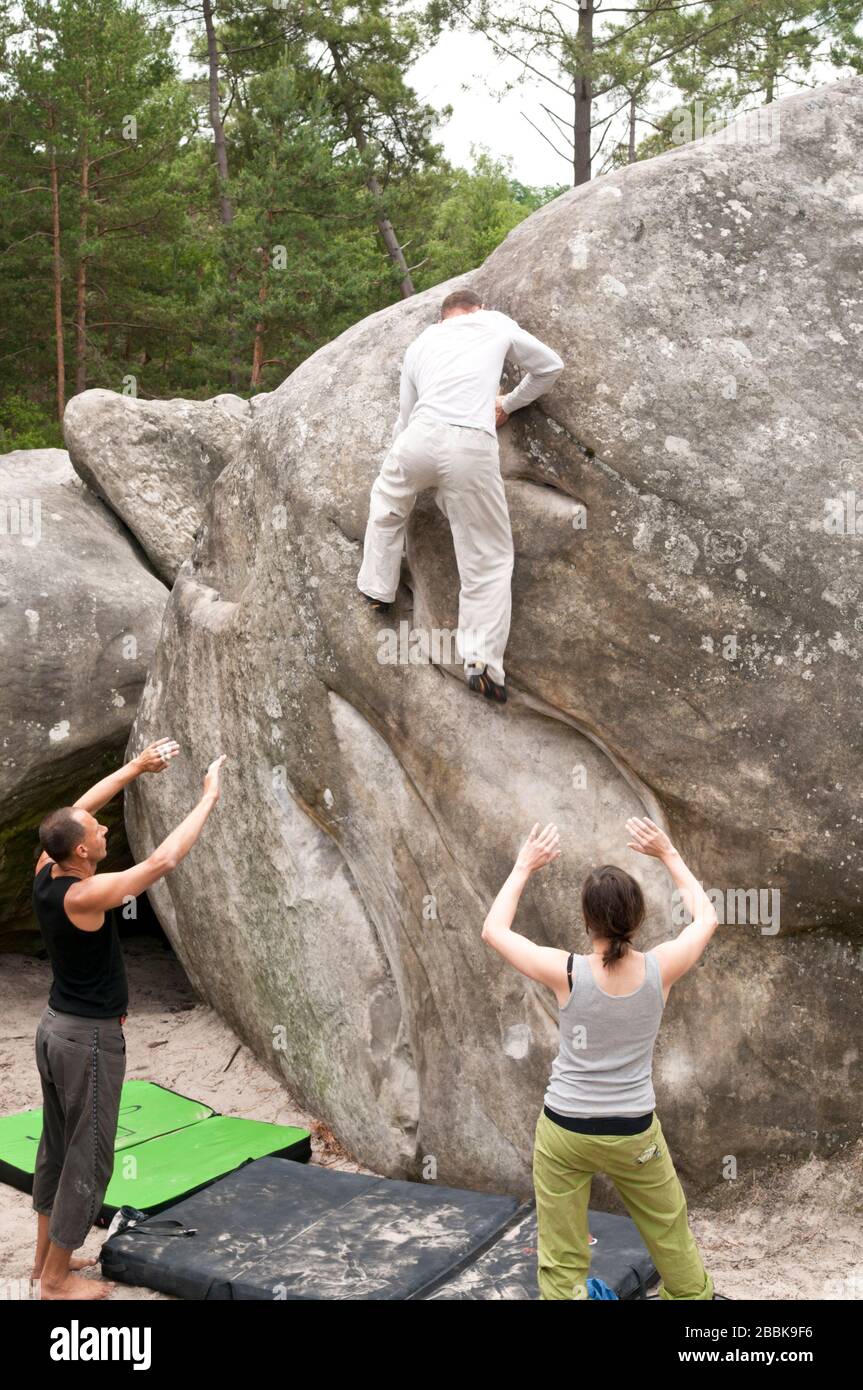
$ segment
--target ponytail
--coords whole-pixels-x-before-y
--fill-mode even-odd
[[[582,891],[582,910],[586,929],[591,934],[607,940],[608,945],[602,956],[603,965],[610,968],[623,958],[633,936],[643,922],[645,911],[644,897],[640,885],[632,876],[614,865],[606,865],[592,871],[585,880]]]

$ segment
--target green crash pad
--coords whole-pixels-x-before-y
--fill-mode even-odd
[[[134,1206],[151,1214],[251,1161],[264,1156],[282,1156],[305,1162],[312,1152],[308,1130],[216,1115],[213,1108],[148,1081],[132,1080],[123,1084],[115,1145],[115,1166],[99,1221],[106,1222],[121,1205]],[[0,1180],[30,1194],[42,1124],[42,1109],[36,1109],[0,1118]]]
[[[132,1080],[123,1083],[115,1146],[116,1152],[193,1124],[210,1117],[215,1113],[212,1108],[148,1081]],[[40,1108],[0,1118],[0,1179],[23,1190],[31,1192],[36,1156],[42,1130],[42,1112]]]
[[[306,1159],[310,1154],[310,1138],[307,1130],[226,1116],[213,1116],[203,1122],[150,1140],[117,1154],[114,1172],[106,1193],[103,1214],[110,1216],[122,1206],[129,1206],[154,1214],[183,1197],[188,1196],[251,1161],[262,1157]]]

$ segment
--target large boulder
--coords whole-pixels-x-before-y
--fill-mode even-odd
[[[263,395],[251,402],[227,393],[205,401],[148,401],[102,389],[91,389],[69,399],[64,416],[64,436],[73,465],[83,479],[125,523],[139,541],[157,573],[169,586],[192,547],[209,489],[221,471],[236,457],[254,408],[259,408]]]
[[[562,830],[564,856],[529,886],[516,926],[536,941],[583,949],[577,898],[587,865],[614,859],[642,879],[650,906],[646,946],[678,930],[662,870],[625,849],[624,818],[644,810],[664,822],[725,915],[758,904],[760,918],[723,926],[699,968],[672,991],[655,1061],[658,1107],[682,1169],[695,1185],[719,1181],[729,1160],[828,1149],[858,1127],[860,930],[860,537],[826,529],[831,499],[860,479],[863,83],[856,79],[782,102],[780,143],[709,138],[568,192],[521,224],[467,282],[561,352],[567,368],[551,394],[514,418],[501,440],[516,547],[509,706],[493,708],[466,690],[456,664],[411,662],[411,632],[455,628],[457,581],[448,527],[429,498],[415,508],[398,611],[390,621],[369,613],[355,592],[370,486],[389,442],[404,348],[435,316],[453,281],[372,316],[314,355],[269,397],[214,488],[195,550],[178,577],[131,741],[134,748],[165,731],[182,741],[188,761],[129,797],[130,841],[144,855],[189,809],[208,759],[226,751],[225,795],[194,852],[152,896],[192,980],[241,1035],[364,1160],[381,1170],[528,1192],[533,1128],[557,1040],[554,998],[506,966],[480,940],[481,921],[529,824],[554,818]],[[392,665],[382,621],[404,642]]]
[[[0,458],[0,544],[4,560],[0,574],[0,658],[3,672],[0,691],[0,915],[6,944],[25,939],[12,933],[31,925],[30,902],[38,823],[49,810],[73,801],[90,785],[122,762],[131,724],[157,638],[167,595],[164,585],[149,571],[121,524],[77,477],[64,450],[15,451]],[[113,866],[127,850],[119,802],[107,813]]]

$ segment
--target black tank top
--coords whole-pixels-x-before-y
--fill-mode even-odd
[[[103,926],[95,931],[82,930],[69,920],[64,909],[64,898],[69,887],[79,879],[69,874],[51,878],[52,863],[48,862],[35,877],[32,898],[33,907],[53,969],[53,979],[48,1005],[60,1012],[92,1018],[120,1017],[128,1011],[128,991],[124,963],[113,909],[106,911]]]

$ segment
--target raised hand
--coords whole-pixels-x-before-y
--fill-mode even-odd
[[[560,839],[556,824],[550,823],[540,832],[539,823],[535,823],[516,860],[516,867],[531,873],[556,859],[560,854]]]
[[[211,763],[204,778],[204,794],[212,796],[216,802],[219,798],[221,790],[220,783],[220,771],[226,759],[226,755],[222,754]]]
[[[673,846],[667,835],[649,818],[629,818],[626,823],[626,831],[631,838],[628,842],[627,847],[646,856],[662,859],[673,852]]]
[[[139,754],[136,760],[141,772],[158,773],[163,771],[180,752],[179,746],[173,739],[162,737],[147,747]]]

